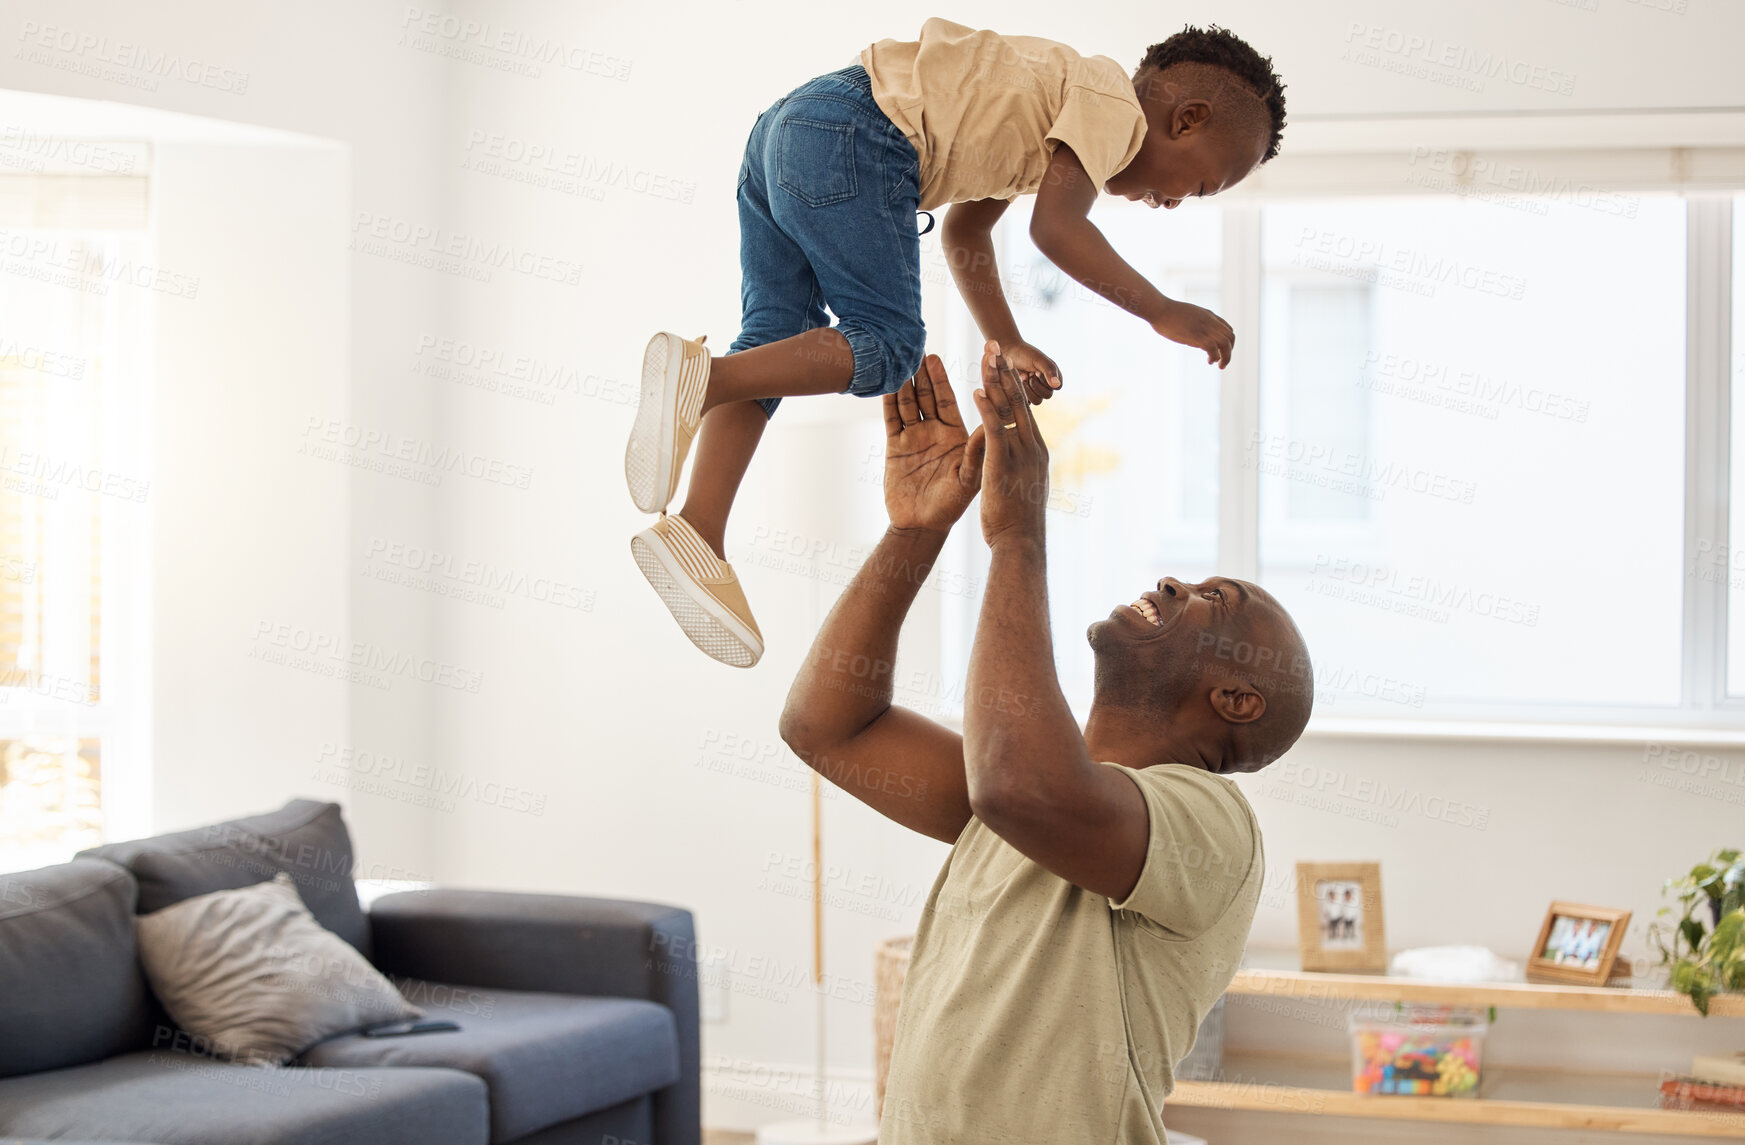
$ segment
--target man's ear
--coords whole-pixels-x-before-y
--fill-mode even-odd
[[[1199,98],[1190,98],[1178,103],[1171,118],[1172,136],[1177,137],[1195,133],[1204,129],[1212,113],[1212,107],[1209,101]]]
[[[1246,682],[1232,679],[1223,681],[1215,685],[1209,697],[1210,704],[1219,717],[1229,723],[1244,724],[1257,720],[1264,714],[1266,707],[1265,697]]]

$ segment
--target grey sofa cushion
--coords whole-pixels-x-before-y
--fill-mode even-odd
[[[449,1019],[462,1026],[459,1031],[389,1038],[341,1037],[317,1046],[299,1059],[299,1064],[336,1067],[399,1066],[442,1066],[462,1069],[483,1079],[490,1091],[491,1141],[502,1143],[672,1084],[680,1077],[678,1039],[672,1011],[658,1004],[637,999],[588,997],[466,987],[411,980],[400,983],[402,994],[434,1019]]]
[[[282,1064],[324,1038],[378,1024],[422,1017],[358,951],[316,922],[302,902],[288,874],[280,873],[271,882],[193,897],[137,919],[136,930],[140,959],[151,987],[177,1025],[198,1039],[198,1051],[253,1064]]]
[[[137,961],[133,926],[136,886],[128,872],[111,864],[88,859],[37,870],[0,876],[0,1078],[84,1063],[144,1046],[151,1033],[147,989]]]
[[[81,853],[85,856],[104,858],[130,869],[139,885],[138,913],[151,913],[193,896],[242,887],[269,880],[282,871],[292,875],[301,897],[317,921],[368,955],[368,928],[352,878],[354,854],[339,804],[295,799],[277,811],[150,838],[105,845]]]
[[[169,1145],[485,1145],[488,1133],[485,1087],[479,1079],[461,1071],[434,1069],[350,1070],[273,1069],[232,1064],[167,1050],[147,1050],[88,1065],[0,1081],[0,1134],[65,1139],[142,1140]]]

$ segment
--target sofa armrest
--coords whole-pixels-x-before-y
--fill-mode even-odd
[[[688,910],[664,905],[609,899],[464,890],[432,890],[387,895],[373,902],[369,913],[373,958],[379,969],[391,975],[459,985],[551,993],[638,998],[658,1003],[671,1009],[678,1028],[681,1080],[654,1095],[655,1145],[700,1145],[700,1013],[693,917]]]

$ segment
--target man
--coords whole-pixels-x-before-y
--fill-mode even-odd
[[[1169,578],[1089,629],[1096,664],[1093,708],[1081,732],[1058,686],[1049,627],[1044,556],[1048,455],[1017,380],[990,341],[975,402],[983,424],[970,435],[936,356],[886,403],[888,531],[824,623],[782,713],[782,737],[810,766],[886,816],[954,847],[924,907],[905,987],[879,1138],[882,1145],[1078,1145],[1086,1142],[1160,1145],[1160,1106],[1205,1014],[1227,986],[1241,957],[1261,886],[1264,859],[1253,813],[1228,774],[1266,767],[1297,739],[1311,711],[1312,675],[1301,637],[1281,606],[1257,586],[1220,577],[1192,586]],[[892,704],[892,671],[901,623],[951,529],[980,489],[991,568],[970,664],[962,735]]]

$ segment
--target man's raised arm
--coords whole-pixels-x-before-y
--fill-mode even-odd
[[[789,693],[780,724],[782,738],[808,766],[882,814],[917,831],[948,843],[955,841],[971,816],[960,735],[914,712],[892,705],[893,671],[901,625],[951,531],[980,488],[984,430],[968,434],[941,362],[931,354],[910,384],[884,398],[887,446],[884,488],[891,526],[826,618]]]
[[[982,362],[983,386],[974,393],[987,438],[982,514],[984,536],[991,548],[990,571],[968,675],[964,723],[967,746],[967,781],[977,818],[1028,858],[1079,887],[1120,901],[1131,892],[1143,869],[1149,837],[1149,815],[1135,782],[1090,758],[1084,738],[1059,686],[1051,638],[1045,565],[1045,513],[1048,494],[1048,452],[1021,387],[992,342]]]

